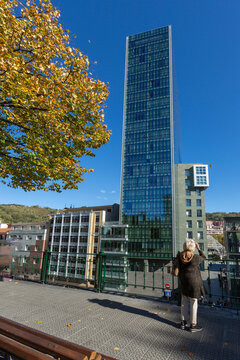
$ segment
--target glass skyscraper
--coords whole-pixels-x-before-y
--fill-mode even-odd
[[[128,251],[130,256],[166,259],[172,257],[172,247],[174,243],[174,160],[179,161],[176,157],[178,146],[178,139],[174,136],[173,121],[173,95],[172,72],[172,47],[171,26],[161,28],[134,35],[127,37],[126,47],[123,134],[121,186],[121,201],[120,210],[122,224],[129,224],[129,232]]]

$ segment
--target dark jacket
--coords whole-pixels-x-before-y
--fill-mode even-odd
[[[193,298],[198,298],[205,295],[205,291],[199,267],[199,265],[206,257],[200,249],[199,251],[199,255],[194,254],[189,251],[184,251],[178,254],[176,260],[178,264],[179,270],[179,275],[181,286],[181,291],[183,295]]]

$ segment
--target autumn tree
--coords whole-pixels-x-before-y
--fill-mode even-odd
[[[38,189],[61,191],[63,189],[77,189],[85,173],[93,170],[80,167],[80,159],[84,156],[94,156],[93,151],[109,140],[110,132],[104,124],[104,115],[103,108],[108,95],[108,88],[103,82],[93,79],[89,69],[89,60],[80,50],[70,46],[70,40],[69,31],[64,29],[59,22],[60,12],[53,7],[50,0],[33,0],[29,1],[7,0],[0,0],[0,137],[0,181],[14,188],[20,187],[26,191]]]

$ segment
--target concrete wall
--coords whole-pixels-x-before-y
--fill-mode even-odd
[[[175,164],[175,203],[176,225],[176,254],[178,251],[182,251],[184,242],[188,235],[188,232],[192,231],[192,238],[199,243],[207,257],[207,241],[206,226],[205,203],[205,187],[194,187],[193,170],[193,165],[197,164]],[[192,228],[187,228],[187,221],[192,221]],[[198,235],[199,231],[203,233],[203,239],[198,239]],[[202,210],[202,216],[197,216],[197,210]],[[191,206],[187,206],[186,201],[187,199],[191,200]],[[198,221],[202,221],[202,228],[197,227]],[[191,209],[191,216],[187,216],[186,211]],[[201,206],[197,206],[196,200],[201,200]],[[186,190],[190,190],[190,195],[186,195]],[[186,170],[189,171],[189,176],[186,175]],[[200,190],[200,195],[197,194],[198,190]],[[190,183],[188,184],[186,183],[186,179]]]

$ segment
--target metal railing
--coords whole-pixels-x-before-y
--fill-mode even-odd
[[[21,279],[26,280],[37,281],[45,283],[67,284],[78,285],[84,285],[90,287],[94,287],[96,270],[96,254],[90,253],[55,252],[45,251],[31,251],[16,251],[12,254],[11,263],[7,272],[16,279]]]
[[[158,258],[154,259],[132,258],[128,255],[124,254],[112,255],[101,252],[97,254],[90,253],[54,252],[47,251],[44,252],[40,251],[24,251],[14,252],[8,270],[5,270],[4,276],[12,276],[17,279],[36,281],[52,284],[59,284],[67,286],[79,286],[99,291],[108,291],[126,293],[144,296],[150,296],[179,301],[179,278],[171,275],[172,265],[172,261]],[[240,309],[240,267],[239,260],[229,259],[206,259],[200,266],[202,279],[207,293],[205,297],[199,300],[204,304],[235,309]]]
[[[150,296],[157,297],[179,301],[180,293],[180,286],[179,279],[171,274],[172,268],[172,260],[167,261],[164,259],[145,260],[141,259],[132,259],[125,255],[115,257],[104,254],[100,254],[101,260],[100,269],[99,273],[102,279],[98,283],[97,291],[102,291],[107,290],[145,296]],[[206,292],[206,296],[199,299],[200,303],[213,306],[230,308],[235,309],[240,309],[240,265],[238,260],[228,259],[206,259],[200,266],[201,274]]]

